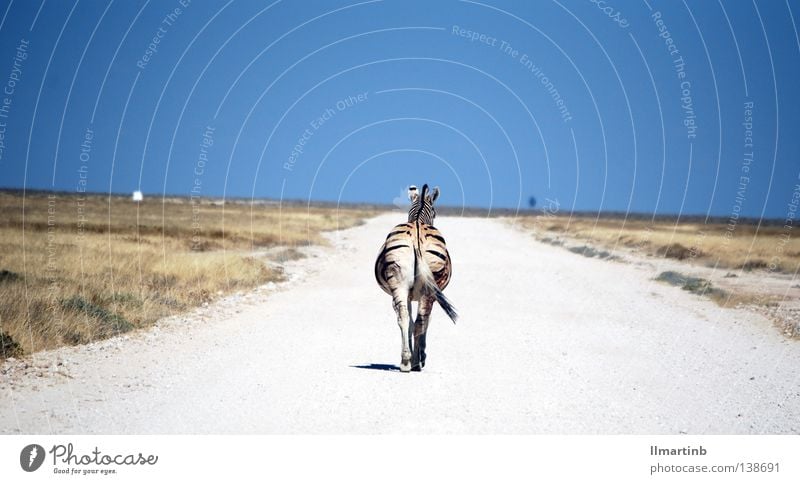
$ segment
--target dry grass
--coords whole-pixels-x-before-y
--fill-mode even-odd
[[[281,262],[299,257],[296,246],[325,243],[321,232],[355,225],[374,213],[368,210],[325,208],[296,205],[287,206],[228,203],[223,206],[210,200],[168,199],[149,199],[138,205],[123,197],[29,194],[25,198],[23,231],[23,198],[17,193],[0,191],[0,358],[71,344],[85,343],[151,325],[159,318],[191,308],[233,291],[247,289],[282,278],[282,270],[254,253],[264,248],[278,248],[267,252],[274,261]]]
[[[627,248],[659,257],[666,257],[733,269],[763,269],[778,273],[794,273],[800,263],[800,238],[792,236],[791,230],[780,226],[762,226],[756,235],[754,225],[741,222],[731,230],[724,223],[713,223],[705,224],[693,222],[676,224],[672,221],[627,220],[623,223],[623,218],[605,218],[569,217],[549,215],[520,217],[519,222],[525,227],[535,230],[537,237],[551,241],[561,237],[582,241],[609,250]]]
[[[682,263],[669,264],[671,268],[660,272],[654,280],[681,288],[690,293],[706,297],[722,307],[745,308],[763,315],[774,322],[784,336],[791,338],[800,338],[800,299],[797,285],[788,286],[800,266],[800,239],[793,232],[794,228],[772,223],[762,224],[756,234],[756,223],[741,220],[734,226],[716,221],[705,223],[694,220],[676,222],[668,219],[644,220],[636,218],[626,220],[621,216],[606,216],[599,218],[580,216],[567,217],[551,213],[516,218],[516,223],[532,231],[537,239],[588,257],[603,259],[615,259],[629,251],[641,255],[673,259]],[[704,270],[703,267],[728,269],[723,271]],[[713,273],[720,275],[712,280],[704,278]],[[738,270],[749,272],[738,278]]]

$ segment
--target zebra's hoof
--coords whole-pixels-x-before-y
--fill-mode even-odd
[[[418,365],[414,365],[411,369],[411,371],[416,372],[421,372],[422,370],[422,366]]]
[[[400,371],[406,373],[411,371],[411,366],[409,363],[403,364],[401,362]]]

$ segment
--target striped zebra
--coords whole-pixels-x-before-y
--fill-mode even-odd
[[[391,295],[402,337],[401,371],[406,372],[411,370],[420,371],[425,365],[426,332],[435,300],[455,323],[457,316],[455,309],[442,292],[450,281],[452,266],[443,236],[432,224],[436,214],[433,205],[439,195],[438,186],[429,192],[427,183],[419,194],[415,186],[409,187],[408,194],[411,204],[407,223],[396,225],[388,235],[375,262],[375,276],[379,285],[387,294]],[[411,319],[411,301],[419,301],[416,322]],[[410,331],[413,327],[413,341]]]

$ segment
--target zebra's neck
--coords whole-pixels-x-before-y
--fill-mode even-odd
[[[409,211],[408,222],[418,222],[422,224],[433,225],[432,209],[431,209],[430,205],[421,203],[418,201],[414,203]]]
[[[417,217],[409,213],[408,223],[409,222],[419,222],[420,224],[433,225],[433,221],[431,217],[429,216],[426,217],[422,216]]]
[[[428,184],[423,185],[421,193],[413,203],[409,211],[409,215],[408,222],[418,222],[423,224],[432,225],[433,219],[433,214],[432,203],[427,203],[426,199],[428,188]]]

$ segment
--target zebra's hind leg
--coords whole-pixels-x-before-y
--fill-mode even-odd
[[[416,320],[414,324],[414,339],[412,361],[412,371],[421,371],[425,364],[426,354],[426,334],[434,301],[434,297],[430,296],[423,296],[420,301]]]
[[[408,292],[396,292],[393,296],[393,306],[396,313],[401,332],[402,344],[400,371],[407,372],[411,370],[411,359],[412,355],[411,348],[411,342],[409,329],[410,323],[410,314],[409,309],[410,305]]]

